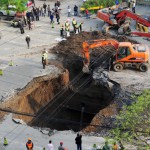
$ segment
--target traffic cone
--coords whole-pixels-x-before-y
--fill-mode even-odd
[[[54,20],[52,23],[52,28],[54,28]]]
[[[0,76],[4,75],[3,74],[3,70],[1,68],[0,70]]]
[[[6,146],[8,145],[8,142],[6,138],[4,136],[4,141],[3,145]]]
[[[12,59],[9,63],[9,66],[13,66],[13,62]]]

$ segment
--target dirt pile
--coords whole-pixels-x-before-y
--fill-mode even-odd
[[[75,34],[67,38],[67,40],[64,40],[59,43],[57,43],[59,44],[51,49],[50,48],[50,52],[53,52],[65,55],[66,56],[71,57],[74,53],[74,55],[78,55],[81,56],[82,54],[82,43],[86,41],[101,39],[115,39],[120,42],[127,42],[138,43],[135,41],[130,39],[125,36],[117,36],[111,35],[109,34],[105,35],[101,32],[95,31],[91,32],[82,32],[79,34],[75,35]],[[105,47],[104,47],[100,49],[102,50],[100,51],[105,51]]]

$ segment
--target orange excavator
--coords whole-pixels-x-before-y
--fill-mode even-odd
[[[83,72],[85,73],[89,73],[91,60],[90,59],[90,49],[92,49],[100,47],[112,47],[112,50],[114,51],[109,51],[111,54],[109,58],[105,58],[107,59],[110,59],[111,63],[110,64],[116,72],[122,71],[124,68],[129,67],[133,67],[138,69],[142,72],[146,72],[148,70],[149,58],[149,47],[145,44],[133,44],[129,42],[119,42],[113,39],[98,39],[100,40],[95,40],[83,42],[82,47],[83,45]],[[107,53],[107,48],[102,55],[101,53],[102,57],[106,51]]]

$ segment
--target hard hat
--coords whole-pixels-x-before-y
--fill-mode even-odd
[[[63,142],[60,142],[60,144],[63,144]]]
[[[32,138],[28,138],[29,142],[31,139]]]
[[[29,37],[29,35],[26,36]]]

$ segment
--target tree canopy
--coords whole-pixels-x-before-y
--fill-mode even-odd
[[[0,0],[0,7],[3,8],[7,9],[9,5],[15,5],[16,7],[16,11],[21,12],[25,12],[23,11],[27,10],[27,6],[26,5],[28,1],[29,0]]]
[[[123,109],[117,117],[116,124],[117,128],[112,131],[115,136],[117,140],[121,140],[129,142],[134,144],[138,146],[139,149],[146,150],[150,149],[150,144],[148,143],[148,139],[150,136],[150,90],[145,90],[140,96],[136,97],[137,99],[136,103],[135,101],[131,106],[125,106]]]

